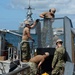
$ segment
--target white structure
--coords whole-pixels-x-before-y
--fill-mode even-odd
[[[53,31],[54,36],[55,34],[60,35],[64,33],[64,32],[63,28],[54,28]]]

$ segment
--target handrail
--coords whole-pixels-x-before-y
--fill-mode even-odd
[[[65,18],[63,17],[59,17],[61,18],[54,18],[54,20],[63,19]],[[44,19],[40,19],[38,20],[43,21]],[[51,18],[47,18],[45,19],[50,19]]]
[[[4,75],[17,75],[18,73],[22,73],[20,74],[24,75],[24,73],[27,69],[31,68],[27,65],[24,66],[26,67],[20,68],[17,70],[15,70],[6,74],[1,74]]]
[[[8,30],[4,29],[2,30],[0,29],[1,32],[6,32],[16,35],[20,37],[22,37],[22,35],[18,33]]]

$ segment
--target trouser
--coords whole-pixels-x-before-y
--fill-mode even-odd
[[[52,71],[52,74],[50,75],[63,75],[64,71],[64,67],[60,67],[56,66]]]
[[[37,73],[37,64],[33,62],[28,62],[28,64],[30,67],[30,74],[28,75],[36,75]]]
[[[21,48],[21,58],[22,62],[24,60],[29,60],[30,58],[30,48],[29,43],[24,41],[23,39],[20,46]]]

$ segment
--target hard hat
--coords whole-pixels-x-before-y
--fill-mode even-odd
[[[45,55],[49,56],[49,52],[45,52]]]
[[[56,42],[56,43],[60,42],[64,42],[60,39],[59,38]]]
[[[26,20],[24,23],[26,24],[30,24],[29,21]]]
[[[49,75],[49,74],[45,72],[46,73],[41,74],[44,75]]]
[[[56,11],[56,9],[55,8],[51,8],[51,12],[54,14]]]

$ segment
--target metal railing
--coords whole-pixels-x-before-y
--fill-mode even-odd
[[[19,57],[17,58],[21,60],[21,54],[20,43],[18,43],[18,49],[17,50],[13,47],[9,47],[8,50],[8,59],[13,59],[14,61],[15,57],[14,59],[15,55]],[[27,42],[30,44],[30,48],[31,58],[33,56],[34,52],[34,46],[33,48],[34,44],[33,46],[33,41],[24,41]]]
[[[9,47],[8,50],[8,59],[13,59],[14,61],[15,55],[19,55],[16,53],[18,53],[16,49],[14,48],[16,47]]]

